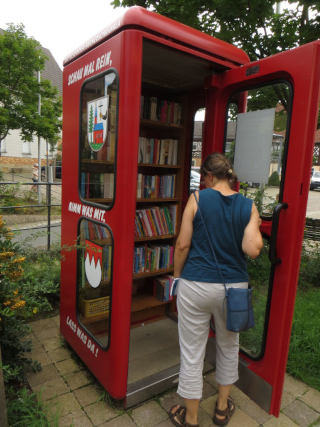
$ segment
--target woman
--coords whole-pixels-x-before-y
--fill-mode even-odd
[[[180,370],[178,392],[184,399],[185,406],[176,405],[168,412],[172,423],[177,426],[197,426],[199,404],[202,394],[202,372],[211,316],[214,317],[216,336],[216,379],[219,385],[218,396],[213,420],[216,425],[226,425],[235,409],[230,393],[232,384],[238,380],[239,334],[226,329],[225,311],[223,307],[225,295],[225,290],[210,247],[209,238],[215,251],[223,278],[228,286],[247,288],[248,278],[245,254],[252,258],[257,257],[264,244],[259,228],[261,222],[257,209],[251,200],[232,190],[237,179],[227,158],[219,153],[213,153],[206,158],[201,169],[205,189],[191,194],[183,214],[180,232],[176,244],[174,258],[174,277],[179,278],[177,298],[180,351]],[[196,197],[209,234],[208,236],[200,216]]]

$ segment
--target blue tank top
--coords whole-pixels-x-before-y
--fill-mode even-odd
[[[242,241],[245,228],[250,220],[252,205],[252,201],[239,193],[227,196],[222,195],[219,191],[210,188],[199,191],[199,205],[204,220],[224,279],[226,283],[248,282],[247,263],[242,249]],[[181,277],[190,280],[217,283],[221,283],[222,280],[213,257],[208,240],[207,234],[202,222],[198,209],[193,221],[193,231],[191,247],[182,272]]]

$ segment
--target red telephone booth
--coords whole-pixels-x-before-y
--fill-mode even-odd
[[[63,83],[63,181],[62,234],[63,256],[61,278],[61,331],[67,341],[112,397],[125,400],[125,405],[129,406],[173,386],[179,370],[179,355],[175,301],[170,299],[168,275],[172,274],[173,246],[179,228],[182,210],[189,194],[194,115],[199,108],[206,108],[203,144],[203,156],[217,149],[232,157],[241,181],[248,183],[248,191],[253,191],[256,183],[262,186],[276,167],[281,182],[273,197],[272,206],[264,204],[263,229],[269,249],[269,267],[258,325],[258,348],[251,348],[244,338],[241,355],[239,386],[270,413],[278,415],[288,351],[309,183],[313,144],[319,98],[320,44],[316,42],[251,64],[246,54],[238,48],[139,7],[132,7],[116,22],[81,47],[65,60]],[[213,337],[208,344],[208,363],[214,360]],[[231,138],[227,128],[236,123],[238,128]],[[275,133],[282,144],[275,144]],[[276,152],[270,161],[270,149]]]

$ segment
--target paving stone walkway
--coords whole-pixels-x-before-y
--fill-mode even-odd
[[[36,321],[31,323],[32,332],[30,337],[33,343],[32,358],[39,361],[42,365],[42,371],[28,374],[28,381],[33,391],[39,393],[39,397],[46,405],[49,416],[54,420],[58,420],[59,427],[85,427],[89,426],[114,427],[173,427],[168,418],[168,409],[176,403],[182,402],[180,397],[173,391],[165,393],[136,407],[125,410],[110,400],[107,394],[85,367],[59,333],[59,315],[51,318]],[[285,383],[280,416],[276,418],[266,413],[235,386],[232,392],[236,405],[236,411],[228,425],[232,427],[276,426],[283,427],[297,426],[310,427],[320,427],[320,392],[287,375]],[[214,426],[212,419],[213,410],[217,396],[217,388],[214,371],[204,377],[204,391],[199,414],[199,422],[201,427],[207,427]]]

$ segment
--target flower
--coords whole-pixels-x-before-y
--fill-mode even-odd
[[[36,314],[38,312],[38,308],[36,307],[34,308],[33,309],[33,314]]]
[[[12,301],[8,300],[2,303],[4,304],[2,305],[7,306],[11,304],[11,302]]]

